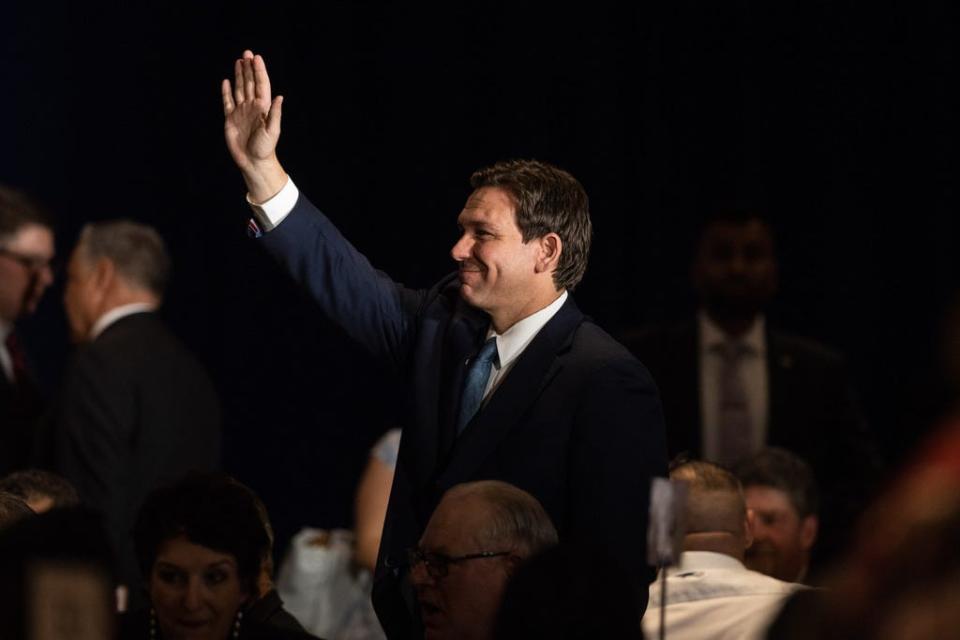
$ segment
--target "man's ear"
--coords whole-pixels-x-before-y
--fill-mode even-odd
[[[106,257],[99,257],[96,261],[93,267],[92,279],[96,289],[99,291],[105,291],[112,285],[116,275],[116,271],[114,263]]]
[[[800,540],[803,551],[809,551],[815,543],[818,534],[819,524],[818,516],[814,515],[807,515],[801,522]]]
[[[562,250],[562,241],[558,234],[552,232],[544,235],[538,241],[540,250],[535,268],[537,273],[548,272],[554,271],[557,267]]]
[[[754,540],[754,530],[756,517],[755,512],[751,509],[747,509],[745,514],[744,529],[745,549],[749,549],[752,545]]]

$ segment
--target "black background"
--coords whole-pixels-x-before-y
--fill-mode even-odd
[[[720,3],[683,0],[641,5],[592,3],[570,9],[501,2],[457,3],[442,9],[357,3],[15,3],[0,20],[2,146],[0,180],[27,190],[58,215],[58,250],[66,255],[83,221],[131,217],[157,226],[168,242],[177,268],[164,315],[212,371],[225,404],[225,466],[264,495],[283,541],[301,525],[349,526],[352,492],[371,442],[390,424],[393,381],[319,314],[245,235],[244,188],[223,146],[219,83],[245,47],[265,55],[275,91],[286,96],[280,157],[298,184],[380,268],[409,285],[428,286],[453,266],[448,254],[472,169],[507,157],[534,157],[559,164],[581,179],[590,195],[596,235],[590,269],[576,296],[581,307],[610,329],[683,316],[693,308],[686,277],[695,216],[732,197],[765,207],[777,224],[783,281],[771,322],[828,343],[847,354],[867,414],[892,465],[927,428],[949,398],[940,370],[938,344],[957,273],[955,204],[956,164],[952,9],[946,0],[894,3],[747,1]],[[25,329],[52,390],[69,350],[60,302],[62,280]]]

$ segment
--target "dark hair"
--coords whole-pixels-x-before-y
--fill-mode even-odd
[[[54,507],[76,506],[81,503],[76,489],[64,478],[56,474],[38,469],[28,469],[14,472],[0,480],[0,491],[7,492],[27,501],[33,498],[42,497],[49,497],[53,502]]]
[[[17,233],[22,227],[32,224],[52,229],[52,221],[45,211],[21,192],[0,184],[0,243],[4,242],[11,236]]]
[[[193,473],[171,486],[156,490],[149,494],[140,510],[133,531],[134,544],[143,576],[150,575],[160,547],[167,541],[184,535],[190,542],[233,556],[237,563],[241,585],[253,596],[257,594],[256,585],[264,552],[270,544],[257,504],[257,498],[249,488],[224,473]]]
[[[22,519],[35,515],[28,505],[19,497],[7,492],[0,492],[0,530],[7,527]]]
[[[105,620],[112,620],[116,605],[114,594],[115,578],[113,571],[115,561],[101,515],[91,509],[67,507],[20,520],[0,533],[0,631],[2,638],[30,638],[32,600],[38,597],[31,589],[25,588],[35,573],[51,567],[65,567],[76,576],[78,571],[89,577],[96,576],[97,596],[100,611],[81,611],[81,618],[99,614]],[[85,602],[94,593],[86,591]],[[68,608],[63,613],[77,613]]]
[[[819,513],[819,500],[817,487],[814,475],[809,465],[801,458],[788,451],[778,448],[767,448],[736,465],[734,471],[745,488],[752,486],[763,486],[780,490],[787,494],[792,504],[801,518]]]
[[[524,242],[555,232],[562,240],[562,251],[553,278],[557,289],[573,290],[583,277],[587,266],[592,234],[588,197],[581,184],[568,172],[546,163],[533,160],[502,161],[473,173],[469,181],[473,188],[494,187],[502,189],[509,195],[516,209],[516,220]]]
[[[87,260],[92,262],[103,256],[113,262],[118,272],[131,283],[162,297],[168,281],[171,269],[171,262],[162,239],[157,231],[146,225],[127,220],[114,220],[84,225],[78,241],[78,246]]]

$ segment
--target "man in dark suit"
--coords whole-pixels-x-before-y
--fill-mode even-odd
[[[26,196],[0,184],[0,475],[5,475],[15,470],[25,468],[28,462],[38,420],[42,412],[41,396],[32,376],[23,347],[15,331],[15,324],[35,310],[45,290],[53,282],[53,274],[50,264],[54,256],[54,237],[49,220]]]
[[[730,210],[713,215],[702,227],[691,273],[701,307],[694,321],[675,326],[644,331],[624,339],[626,344],[650,369],[659,385],[668,427],[668,445],[671,457],[681,454],[731,465],[766,446],[782,447],[804,458],[813,468],[820,486],[831,488],[824,494],[821,553],[828,554],[838,542],[836,535],[848,525],[862,505],[877,464],[875,449],[858,410],[842,356],[813,341],[768,328],[763,311],[778,289],[778,269],[772,231],[768,222],[754,211]]]
[[[131,596],[139,594],[138,573],[129,532],[144,496],[151,490],[174,481],[190,470],[211,470],[219,466],[219,405],[213,386],[202,366],[164,326],[157,314],[169,272],[169,259],[159,234],[147,226],[124,220],[86,225],[70,258],[64,302],[74,339],[82,343],[66,375],[46,454],[54,469],[74,484],[84,502],[102,512],[118,561],[119,581],[132,589]]]
[[[276,158],[282,99],[272,98],[263,60],[247,51],[236,64],[236,84],[223,83],[226,140],[232,156],[243,174],[263,244],[308,290],[318,304],[356,340],[394,364],[409,387],[402,418],[404,430],[377,566],[373,603],[390,637],[408,637],[416,633],[408,612],[412,604],[404,563],[405,550],[414,546],[444,491],[464,481],[491,479],[507,481],[536,496],[553,520],[562,539],[603,546],[628,566],[641,594],[652,577],[645,554],[649,478],[666,472],[664,429],[656,387],[641,364],[579,311],[570,295],[586,268],[591,230],[586,194],[571,174],[533,160],[501,163],[472,175],[473,191],[458,219],[464,234],[450,252],[460,269],[427,291],[409,290],[377,271],[293,185]]]

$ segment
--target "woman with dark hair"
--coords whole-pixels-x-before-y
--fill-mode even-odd
[[[247,488],[226,474],[192,474],[172,486],[155,491],[147,497],[139,513],[133,533],[138,560],[145,578],[150,610],[126,616],[122,623],[121,640],[160,638],[167,640],[227,640],[233,638],[260,639],[308,639],[314,636],[281,629],[243,618],[243,607],[257,596],[257,584],[264,549],[270,545],[255,495]]]

